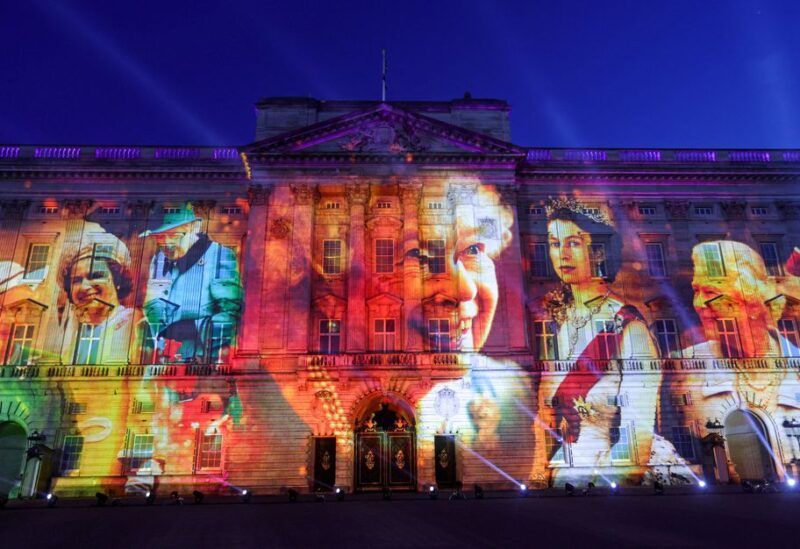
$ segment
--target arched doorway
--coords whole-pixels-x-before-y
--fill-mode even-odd
[[[26,432],[23,427],[16,423],[8,421],[0,424],[0,497],[8,497],[17,484],[19,480],[22,469],[23,461],[27,447],[27,437]]]
[[[381,490],[386,487],[394,490],[414,490],[416,486],[416,445],[413,413],[407,403],[388,397],[373,399],[362,408],[356,419],[355,432],[355,491]]]
[[[742,410],[736,410],[729,414],[725,421],[725,437],[727,441],[729,456],[741,480],[773,478],[775,474],[771,456],[769,438],[763,422],[751,412]]]

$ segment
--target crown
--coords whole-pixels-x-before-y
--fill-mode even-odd
[[[549,218],[556,210],[565,209],[584,216],[596,222],[613,227],[613,223],[609,216],[602,210],[595,208],[589,208],[577,200],[573,197],[554,198],[549,197],[545,204],[545,212]]]

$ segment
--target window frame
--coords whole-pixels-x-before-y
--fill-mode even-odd
[[[549,258],[549,242],[530,242],[528,247],[530,267],[530,277],[534,279],[547,279],[552,277],[552,270]],[[537,252],[541,256],[537,258]],[[535,250],[542,248],[538,252]]]
[[[392,274],[394,270],[395,242],[394,239],[386,238],[378,238],[374,240],[374,268],[376,274]],[[388,248],[386,248],[387,242],[388,244]]]
[[[781,357],[784,358],[800,358],[800,335],[798,335],[798,328],[796,319],[789,317],[782,317],[777,320],[777,330],[780,337]],[[785,340],[790,339],[789,335],[793,339],[792,343],[796,354],[791,354]],[[791,323],[791,330],[784,327],[787,323]]]
[[[196,471],[202,472],[217,471],[223,469],[224,443],[224,435],[218,432],[207,433],[200,431],[198,434],[197,445],[198,443],[197,454]],[[206,439],[214,439],[209,441]]]
[[[342,321],[338,319],[327,319],[319,319],[319,354],[332,355],[340,354],[342,352],[341,347]]]
[[[85,442],[85,435],[65,435],[62,444],[62,448],[61,459],[59,465],[59,470],[62,475],[75,475],[79,474],[81,460]],[[74,450],[75,446],[70,445],[69,442],[78,441],[77,450]]]
[[[778,243],[773,241],[762,241],[758,243],[759,247],[759,252],[764,263],[768,277],[784,277],[783,267],[780,260],[780,249]],[[771,254],[765,254],[765,248],[771,250]],[[766,255],[770,255],[769,262]]]
[[[616,327],[616,323],[614,319],[594,319],[593,327],[595,332],[595,337],[598,341],[597,348],[600,356],[596,357],[599,360],[611,360],[619,355],[620,343],[619,338],[620,334],[617,333]],[[612,345],[608,344],[613,341],[613,353],[612,350]],[[601,329],[600,323],[604,323]]]
[[[155,451],[155,436],[152,434],[134,434],[131,446],[131,452],[130,469],[138,474],[152,474],[152,465],[144,465],[152,462]],[[140,441],[145,441],[149,438],[149,443],[145,443],[139,444]],[[141,452],[141,456],[136,454]],[[149,449],[149,453],[145,452]]]
[[[691,426],[687,425],[675,425],[671,427],[671,442],[682,458],[693,461],[696,459],[696,452],[694,442],[694,437]],[[685,453],[688,448],[689,452]]]
[[[322,259],[323,273],[325,275],[337,276],[342,274],[343,241],[340,239],[323,239]]]
[[[645,253],[647,261],[648,273],[651,278],[667,278],[668,276],[666,259],[664,252],[664,245],[660,242],[645,242]],[[657,257],[652,257],[651,250],[657,250]],[[658,268],[654,269],[654,266],[660,268],[660,272],[653,272],[659,270]]]
[[[427,264],[428,272],[431,274],[447,274],[446,249],[446,240],[442,238],[426,239]]]
[[[46,278],[49,267],[49,261],[52,248],[51,244],[39,242],[29,242],[25,260],[25,265],[22,279],[28,281],[42,281]],[[37,248],[45,248],[46,250],[44,260],[34,259],[34,250]],[[32,269],[32,265],[35,261],[42,264],[38,269]],[[31,276],[37,273],[45,273],[40,276]]]
[[[611,446],[609,456],[611,460],[612,464],[633,463],[634,457],[632,444],[633,434],[633,430],[631,425],[620,425],[619,427],[609,427],[609,440],[613,440],[614,436],[614,431],[617,430],[619,435],[616,443]],[[623,450],[626,452],[622,456],[614,454]],[[623,432],[624,434],[624,443],[623,440]]]
[[[606,242],[592,242],[589,246],[589,256],[591,275],[592,278],[606,279],[608,276],[608,271],[606,249]]]
[[[739,330],[738,329],[738,324],[735,318],[717,318],[715,322],[720,349],[723,358],[730,359],[743,358],[744,354]],[[731,354],[731,340],[734,344],[734,348],[738,354]],[[720,326],[725,327],[725,331],[720,330]],[[732,327],[732,330],[728,331],[728,326]],[[730,322],[730,325],[725,324]]]
[[[94,325],[92,324],[78,323],[77,338],[73,355],[73,364],[78,365],[98,365],[102,360],[102,330],[105,323]],[[84,342],[88,342],[89,348],[86,354],[86,361],[79,361],[79,355],[82,354],[81,350]],[[87,338],[84,333],[84,328],[90,328],[91,330]],[[95,346],[93,342],[97,342]],[[93,358],[93,361],[89,360]]]
[[[716,242],[701,242],[701,247],[706,274],[710,278],[725,278],[726,274],[724,259],[720,243]],[[715,251],[719,269],[717,274],[717,272],[712,273],[711,267],[714,263],[709,262],[709,251]]]
[[[535,319],[533,323],[534,354],[537,360],[559,360],[558,337],[558,327],[555,321],[543,319]]]
[[[429,318],[427,321],[427,339],[428,347],[431,352],[446,353],[453,351],[453,344],[451,330],[451,323],[449,318]],[[446,326],[446,330],[442,330],[442,326]],[[436,329],[432,329],[434,326]]]
[[[397,339],[397,322],[395,318],[375,318],[373,321],[373,350],[377,352],[397,352],[397,347],[396,343]],[[391,331],[388,329],[391,322]],[[379,330],[379,323],[382,324]]]
[[[37,355],[35,346],[36,338],[36,324],[26,322],[24,323],[12,323],[9,333],[9,338],[3,363],[4,365],[13,366],[28,366],[36,363]],[[30,346],[27,349],[27,354],[24,361],[18,362],[12,362],[11,359],[14,352],[14,342],[22,342],[24,347],[24,342],[29,342]],[[17,338],[15,333],[18,328],[24,328],[26,333],[23,337]],[[24,349],[20,355],[25,355]],[[30,337],[26,334],[30,331]]]
[[[653,336],[658,346],[659,354],[660,358],[666,359],[682,357],[682,350],[680,337],[680,333],[676,320],[672,318],[657,318],[653,321],[652,330]],[[676,346],[673,350],[671,343],[666,346],[670,348],[665,351],[665,347],[662,343],[662,335],[669,344],[670,340]],[[673,330],[666,329],[670,323]],[[664,328],[664,330],[659,330],[660,326]],[[674,342],[672,337],[669,336],[674,336]]]

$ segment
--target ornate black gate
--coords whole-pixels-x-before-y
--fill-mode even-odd
[[[415,456],[416,452],[413,428],[408,421],[396,412],[391,410],[388,405],[383,404],[378,412],[372,413],[369,417],[358,424],[356,432],[356,453],[355,490],[381,490],[385,487],[395,490],[415,490]]]

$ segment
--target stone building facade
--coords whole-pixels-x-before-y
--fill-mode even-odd
[[[756,478],[795,479],[800,458],[800,284],[800,192],[800,152],[784,150],[638,150],[529,148],[511,144],[508,103],[467,97],[449,102],[352,102],[272,97],[257,103],[256,141],[243,147],[0,146],[0,343],[0,493],[28,497],[52,491],[64,495],[182,490],[275,493],[285,490],[409,490],[477,483],[490,489],[564,484],[736,482]]]

